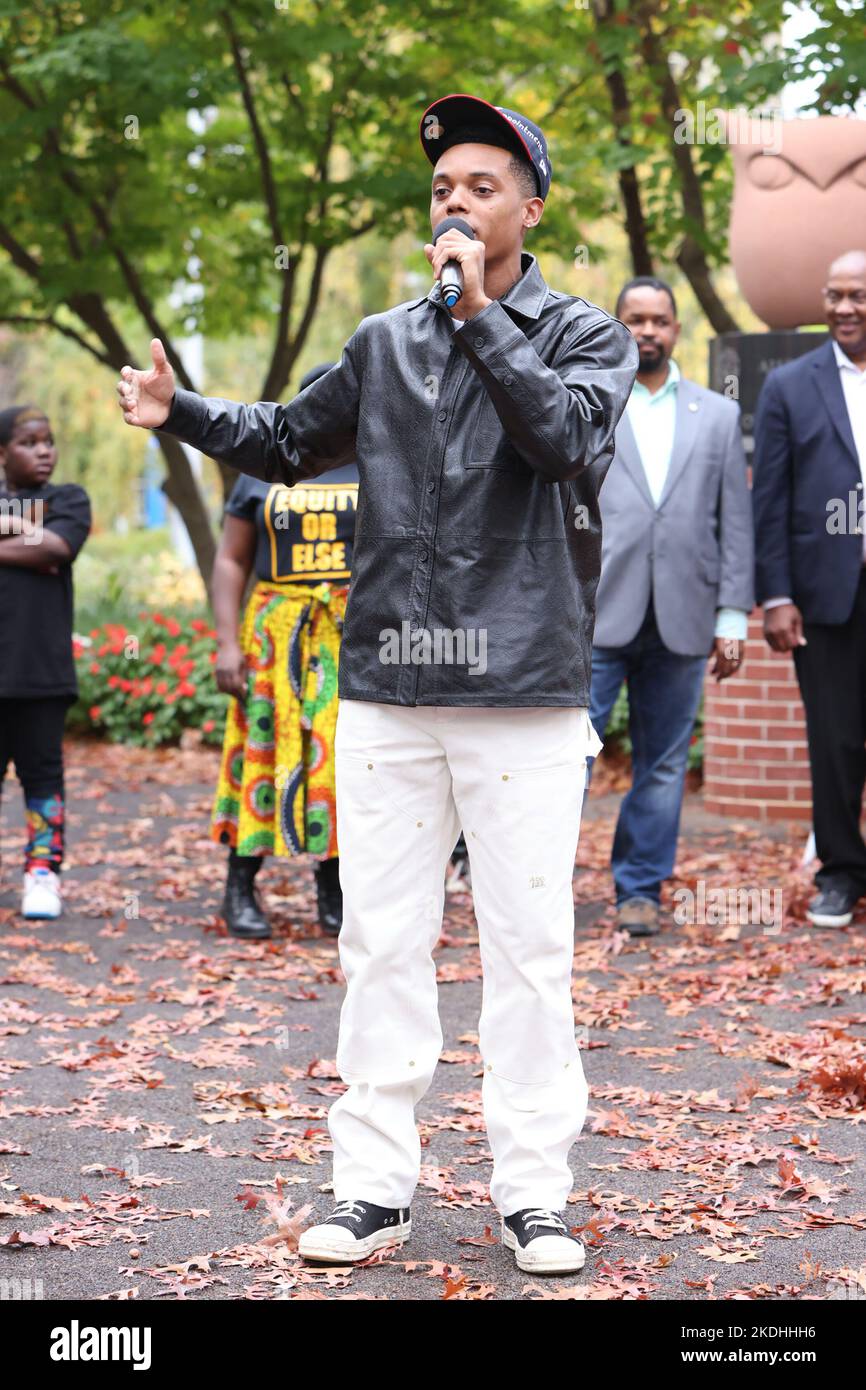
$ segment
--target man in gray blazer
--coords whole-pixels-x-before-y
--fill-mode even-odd
[[[635,937],[658,932],[661,885],[673,870],[689,748],[709,656],[717,681],[731,675],[741,663],[749,610],[753,607],[753,531],[739,408],[733,401],[682,377],[672,356],[680,331],[673,291],[655,277],[638,277],[622,288],[615,311],[636,338],[641,357],[635,387],[615,434],[616,451],[600,493],[603,545],[592,662],[590,721],[602,736],[623,681],[627,681],[633,761],[632,786],[621,805],[611,857],[619,926]]]

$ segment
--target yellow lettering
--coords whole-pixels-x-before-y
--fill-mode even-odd
[[[313,568],[315,546],[309,543],[297,543],[292,546],[292,567],[295,572],[304,572]]]

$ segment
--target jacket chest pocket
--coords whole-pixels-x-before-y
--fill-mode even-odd
[[[469,425],[468,446],[463,459],[465,467],[518,471],[525,470],[527,466],[509,441],[492,401],[486,394],[479,403]]]

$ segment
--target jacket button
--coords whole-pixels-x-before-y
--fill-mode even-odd
[[[474,339],[474,346],[479,348],[483,346],[485,342],[484,337],[479,336]]]
[[[510,386],[513,382],[513,378],[510,374],[503,377],[503,384],[506,386]]]
[[[424,550],[420,552],[420,557],[419,557],[422,562],[426,562],[428,559],[428,551]]]
[[[443,410],[439,410],[437,419],[440,421],[445,421],[447,418],[447,411]]]
[[[436,484],[432,481],[428,483],[427,488],[428,493],[433,493],[435,490]]]

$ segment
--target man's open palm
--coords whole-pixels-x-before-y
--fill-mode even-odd
[[[144,371],[125,366],[121,369],[121,379],[117,385],[120,406],[124,419],[128,424],[145,428],[159,428],[167,419],[175,389],[174,373],[167,360],[164,348],[160,340],[155,337],[151,342],[152,369]]]

